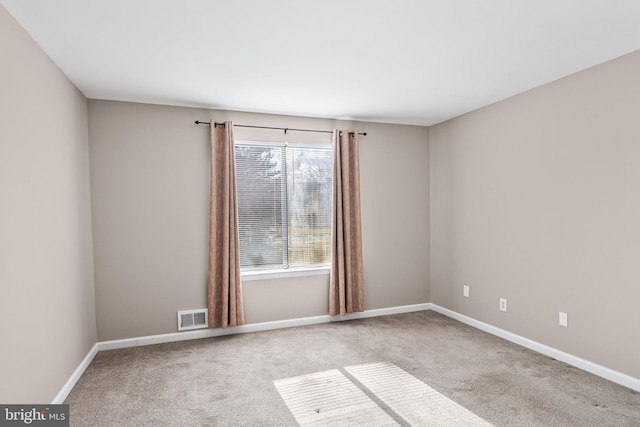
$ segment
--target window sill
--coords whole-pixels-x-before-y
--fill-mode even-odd
[[[331,266],[322,266],[320,267],[309,267],[285,269],[261,270],[257,270],[241,272],[241,282],[247,281],[262,280],[303,276],[324,275],[330,275]]]

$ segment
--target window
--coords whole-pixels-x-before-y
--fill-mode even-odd
[[[240,262],[242,271],[262,269],[285,269],[293,267],[328,265],[331,260],[332,162],[332,149],[330,145],[307,145],[237,141],[235,145],[235,152],[240,244]]]

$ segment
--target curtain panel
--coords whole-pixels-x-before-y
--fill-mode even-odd
[[[351,132],[344,130],[333,130],[333,210],[332,263],[330,278],[329,303],[329,314],[333,316],[364,311],[364,290],[360,196],[359,152],[357,132]]]
[[[242,290],[240,279],[240,267],[235,169],[235,161],[233,131],[233,124],[229,121],[222,124],[216,124],[212,119],[211,124],[211,171],[210,194],[209,249],[208,272],[208,320],[210,328],[244,325],[244,316]]]

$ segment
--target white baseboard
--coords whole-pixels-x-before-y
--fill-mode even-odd
[[[426,310],[432,309],[430,303],[419,304],[369,310],[363,312],[353,313],[342,316],[332,316],[326,315],[249,324],[235,327],[196,330],[126,339],[98,342],[98,351],[132,347],[189,340],[269,330],[349,320]]]
[[[98,345],[96,342],[74,371],[70,377],[66,382],[62,388],[54,398],[51,404],[62,404],[73,388],[85,371],[91,362],[94,358],[98,351]]]
[[[450,310],[431,303],[431,309],[439,313],[486,332],[517,344],[524,347],[558,360],[631,389],[640,392],[640,379],[628,375],[556,349],[507,331]]]
[[[326,323],[395,314],[427,310],[431,309],[431,303],[418,304],[370,310],[341,316],[331,316],[327,315],[250,324],[222,329],[206,329],[124,339],[99,342],[94,345],[54,399],[52,404],[58,404],[64,401],[97,353],[101,351],[133,347],[214,337],[236,334],[278,329],[315,324]]]
[[[363,312],[353,313],[343,316],[331,316],[327,315],[258,323],[223,329],[206,329],[99,342],[94,345],[53,400],[51,404],[62,404],[98,352],[101,351],[213,337],[309,325],[367,318],[371,317],[428,310],[432,310],[486,332],[566,363],[636,391],[640,392],[640,380],[617,371],[605,367],[493,326],[431,303],[418,304],[369,310]]]

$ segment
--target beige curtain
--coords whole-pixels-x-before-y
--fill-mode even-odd
[[[209,252],[208,275],[208,315],[209,327],[215,328],[242,325],[244,321],[242,290],[240,279],[239,244],[238,233],[238,219],[236,197],[234,146],[232,123],[215,124],[212,119],[211,132],[211,173],[210,196]]]
[[[357,132],[334,130],[333,139],[333,228],[332,264],[330,279],[329,312],[332,316],[345,314],[364,310],[364,290],[362,250],[360,197],[359,156]]]

